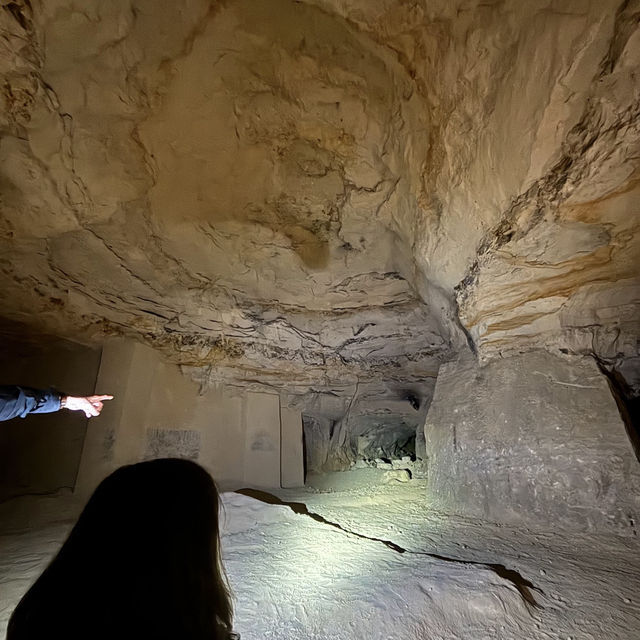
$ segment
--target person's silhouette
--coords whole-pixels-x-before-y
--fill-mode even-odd
[[[97,488],[56,557],[19,603],[9,622],[7,640],[38,640],[53,637],[69,640],[218,640],[232,637],[232,607],[226,579],[220,558],[218,518],[219,496],[211,476],[196,463],[179,459],[160,459],[122,467],[105,479]]]

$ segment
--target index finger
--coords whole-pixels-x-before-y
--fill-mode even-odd
[[[97,401],[108,400],[113,399],[114,395],[94,395],[90,397],[95,401]]]

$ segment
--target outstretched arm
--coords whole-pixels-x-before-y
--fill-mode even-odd
[[[0,386],[0,420],[8,420],[15,417],[24,417],[30,413],[47,413],[56,411],[60,409],[61,394],[52,390],[47,391],[14,385],[7,386]]]
[[[0,422],[17,417],[24,417],[31,413],[48,413],[57,411],[64,407],[70,410],[83,410],[87,417],[98,416],[102,409],[104,400],[112,399],[112,395],[97,395],[82,397],[67,396],[52,390],[41,390],[14,385],[0,386]]]

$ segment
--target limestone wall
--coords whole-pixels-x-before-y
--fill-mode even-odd
[[[485,367],[446,364],[438,383],[439,397],[427,419],[433,487],[444,507],[506,520],[528,517],[597,526],[627,518],[617,507],[628,472],[616,409],[591,361],[517,354],[543,348],[558,354],[593,355],[625,379],[636,398],[640,392],[640,83],[640,0],[537,1],[401,0],[84,0],[15,0],[0,4],[0,285],[3,316],[54,334],[101,346],[107,336],[123,339],[106,347],[98,384],[117,396],[103,417],[91,423],[83,457],[81,487],[89,488],[114,466],[154,455],[177,453],[196,457],[224,481],[275,484],[283,478],[282,460],[299,460],[300,442],[284,454],[279,433],[292,429],[274,397],[232,392],[225,385],[269,389],[300,398],[295,408],[309,416],[310,467],[347,468],[351,452],[367,457],[420,424],[438,367],[468,351],[496,361]]]
[[[426,448],[428,459],[428,490],[433,506],[446,512],[542,527],[571,527],[613,531],[637,535],[640,512],[640,468],[605,378],[591,359],[557,357],[543,352],[534,352],[494,361],[483,367],[474,362],[447,364],[441,367],[432,404],[425,423]]]
[[[151,458],[178,456],[195,460],[207,468],[222,486],[258,486],[265,487],[294,486],[303,484],[302,423],[299,411],[281,407],[278,394],[218,388],[203,390],[189,378],[183,375],[177,366],[163,361],[156,351],[139,343],[115,338],[105,343],[98,379],[98,386],[116,396],[101,416],[92,423],[85,442],[76,490],[87,495],[106,475],[119,466]],[[286,441],[280,436],[283,429],[286,433]]]

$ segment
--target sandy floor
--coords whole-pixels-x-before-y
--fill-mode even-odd
[[[236,598],[236,628],[245,640],[415,640],[554,639],[633,640],[640,637],[640,540],[588,535],[565,535],[517,530],[441,516],[427,509],[425,488],[418,480],[405,485],[364,487],[344,485],[341,491],[279,491],[278,498],[265,494],[224,493],[225,522],[223,544],[225,561]],[[20,596],[46,564],[70,528],[77,506],[71,496],[16,499],[0,506],[0,638],[4,638],[7,619]]]

